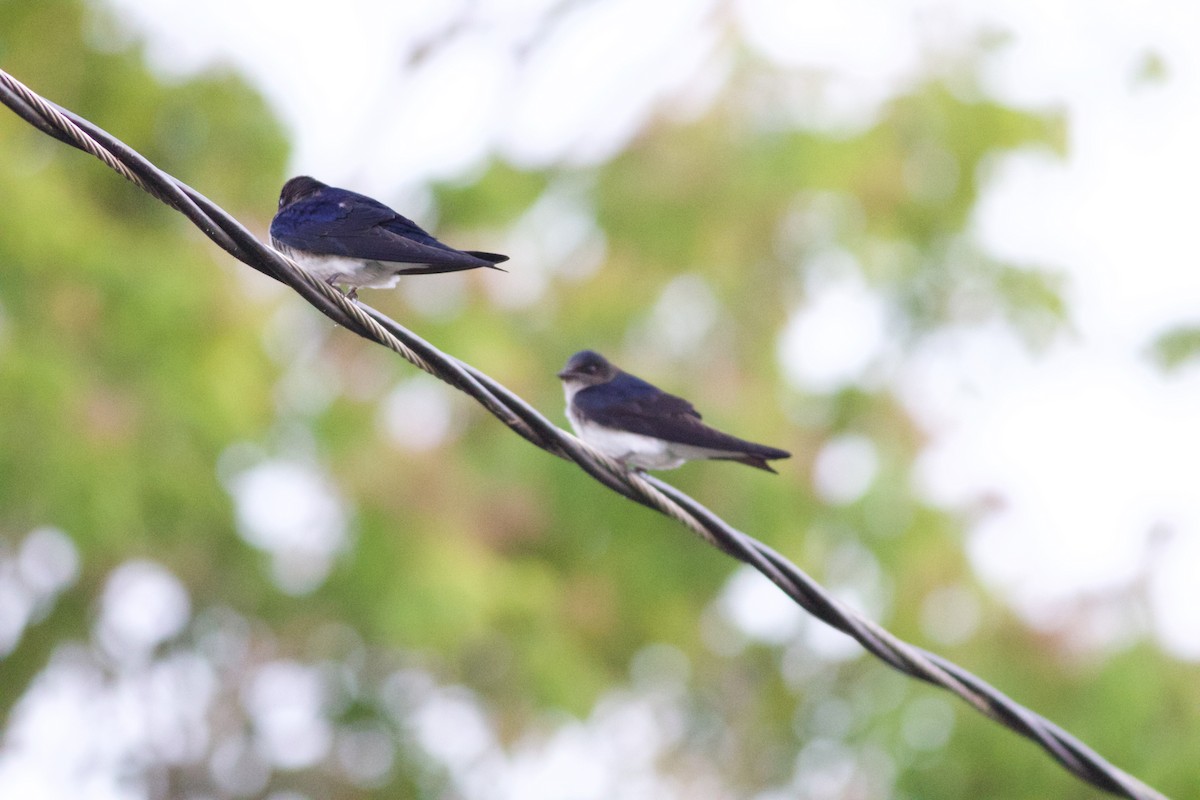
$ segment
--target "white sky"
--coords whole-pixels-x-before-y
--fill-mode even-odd
[[[1187,576],[1200,568],[1200,416],[1193,412],[1200,387],[1197,370],[1165,378],[1147,366],[1145,347],[1169,323],[1200,319],[1200,276],[1191,234],[1200,137],[1200,4],[1075,0],[980,3],[929,0],[818,2],[740,0],[727,4],[748,42],[781,63],[824,70],[832,79],[810,121],[814,124],[858,124],[917,75],[923,52],[952,52],[982,29],[1011,35],[986,64],[985,87],[1003,101],[1067,112],[1070,153],[1064,162],[1028,152],[1002,162],[972,224],[976,237],[995,255],[1065,270],[1073,333],[1033,358],[992,329],[951,331],[916,355],[897,380],[902,395],[934,435],[922,462],[921,490],[938,502],[967,507],[981,497],[999,498],[1002,506],[977,524],[968,548],[978,572],[1038,623],[1053,625],[1064,601],[1119,589],[1149,562],[1156,633],[1178,655],[1200,659],[1200,604]],[[399,3],[382,0],[341,0],[337,7],[272,0],[109,0],[131,29],[149,37],[151,58],[164,71],[183,73],[217,62],[231,63],[259,85],[294,132],[296,169],[393,198],[408,193],[417,202],[426,179],[467,174],[492,150],[526,165],[600,160],[621,147],[658,100],[702,105],[728,67],[709,22],[716,0],[614,0],[581,4],[520,61],[513,46],[530,43],[549,0]],[[883,344],[877,304],[851,279],[798,311],[779,343],[785,374],[809,390],[826,391],[856,376]],[[416,69],[403,68],[414,48],[462,19],[481,21]],[[1135,76],[1150,54],[1163,60],[1166,80],[1139,83]],[[1166,531],[1152,554],[1146,549],[1150,530]]]

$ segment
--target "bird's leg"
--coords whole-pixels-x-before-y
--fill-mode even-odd
[[[357,292],[355,287],[350,287],[348,291],[342,293],[349,300],[353,301],[357,300]],[[325,279],[325,283],[336,290],[338,289],[337,284],[337,276],[335,275]]]

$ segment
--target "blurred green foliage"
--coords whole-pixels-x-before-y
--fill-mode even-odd
[[[122,666],[107,662],[96,629],[111,571],[130,559],[153,559],[181,580],[192,605],[187,627],[156,648],[156,658],[194,651],[210,661],[218,679],[202,753],[181,763],[145,756],[134,769],[152,796],[226,796],[292,788],[313,797],[455,797],[456,775],[427,754],[390,692],[399,674],[470,689],[504,746],[546,738],[563,719],[590,717],[603,697],[644,686],[655,652],[684,657],[674,711],[679,731],[657,765],[686,787],[700,764],[734,797],[782,786],[821,742],[856,767],[845,796],[1094,798],[1034,747],[937,694],[866,658],[826,657],[803,637],[779,644],[746,640],[714,608],[735,566],[667,521],[607,493],[576,470],[529,447],[469,403],[428,385],[408,365],[338,329],[227,258],[181,220],[85,156],[60,146],[5,112],[0,132],[0,556],[16,554],[29,530],[48,524],[64,530],[79,552],[79,578],[38,614],[0,662],[0,708],[10,712],[58,652],[81,643],[115,680]],[[485,231],[518,230],[537,204],[565,197],[587,213],[604,260],[598,271],[571,271],[582,251],[542,259],[548,287],[533,303],[496,303],[496,285],[533,266],[533,255],[512,250],[511,273],[430,278],[437,285],[366,297],[449,351],[498,378],[557,419],[563,401],[553,373],[572,351],[588,346],[692,399],[716,425],[796,452],[777,479],[729,465],[694,465],[670,476],[685,490],[832,585],[869,590],[881,621],[905,638],[941,650],[1168,793],[1197,785],[1200,714],[1186,671],[1145,642],[1081,664],[1064,641],[1026,630],[974,582],[960,548],[964,521],[920,502],[908,488],[924,434],[882,382],[821,394],[802,393],[778,375],[777,336],[814,285],[813,264],[831,250],[848,255],[886,308],[888,339],[903,350],[947,326],[997,319],[1034,344],[1053,332],[1066,313],[1052,272],[990,259],[963,233],[993,155],[1018,146],[1062,149],[1062,119],[1009,109],[933,78],[891,103],[869,128],[835,134],[799,130],[761,112],[749,90],[774,68],[748,60],[709,112],[689,121],[658,120],[607,164],[530,173],[498,161],[475,183],[437,189],[444,238],[486,248]],[[71,0],[0,5],[0,52],[5,68],[46,96],[98,123],[262,232],[285,174],[286,142],[262,101],[233,75],[209,74],[168,85],[149,73],[136,44],[121,43],[100,13]],[[319,665],[330,677],[325,711],[339,738],[370,724],[388,731],[395,761],[384,775],[355,781],[331,755],[300,769],[273,768],[251,792],[212,779],[222,742],[256,730],[242,690],[255,667],[278,658]],[[348,541],[311,591],[285,591],[234,508],[240,476],[273,459],[306,464],[327,476],[349,512]],[[863,497],[841,507],[820,502],[811,487],[813,453],[840,432],[868,436],[878,452],[880,473]],[[674,353],[653,347],[655,302],[684,274],[712,292],[714,321]],[[406,447],[388,434],[387,410],[399,388],[435,392],[451,421],[435,448]],[[978,630],[953,648],[930,643],[921,615],[927,597],[949,586],[966,593],[982,609]],[[953,720],[947,740],[930,744],[914,734],[926,712]],[[450,311],[417,312],[412,292],[456,295]],[[242,660],[223,660],[215,640],[242,641]]]
[[[1192,325],[1185,325],[1176,327],[1161,334],[1152,344],[1152,355],[1160,367],[1167,371],[1176,370],[1200,358],[1200,326]]]

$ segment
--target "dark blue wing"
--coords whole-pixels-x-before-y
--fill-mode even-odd
[[[623,371],[607,383],[582,389],[575,395],[574,402],[583,416],[603,426],[674,441],[691,443],[689,439],[697,425],[701,428],[706,428],[700,421],[700,415],[688,401],[660,390],[651,384]]]
[[[278,212],[272,222],[270,232],[272,238],[291,248],[317,254],[391,262],[430,265],[436,269],[413,270],[421,272],[444,271],[490,266],[508,259],[497,254],[464,252],[444,245],[414,223],[376,200],[347,190],[325,189],[316,195],[285,207]]]
[[[699,414],[688,401],[665,392],[647,382],[628,373],[620,372],[610,382],[581,390],[576,396],[576,401],[587,414],[602,424],[609,424],[602,417],[613,416],[625,419],[646,421],[668,419],[678,416],[700,418]],[[615,427],[628,428],[622,425],[609,425]]]
[[[753,461],[765,458],[784,458],[789,455],[786,451],[750,442],[717,430],[703,423],[700,415],[689,401],[665,392],[634,376],[622,372],[609,383],[582,389],[575,395],[574,402],[583,416],[603,426],[683,444],[753,456]]]

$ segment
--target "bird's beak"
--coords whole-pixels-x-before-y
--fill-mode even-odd
[[[574,373],[570,370],[565,368],[564,369],[555,374],[562,380],[565,380],[570,377],[572,377]]]

